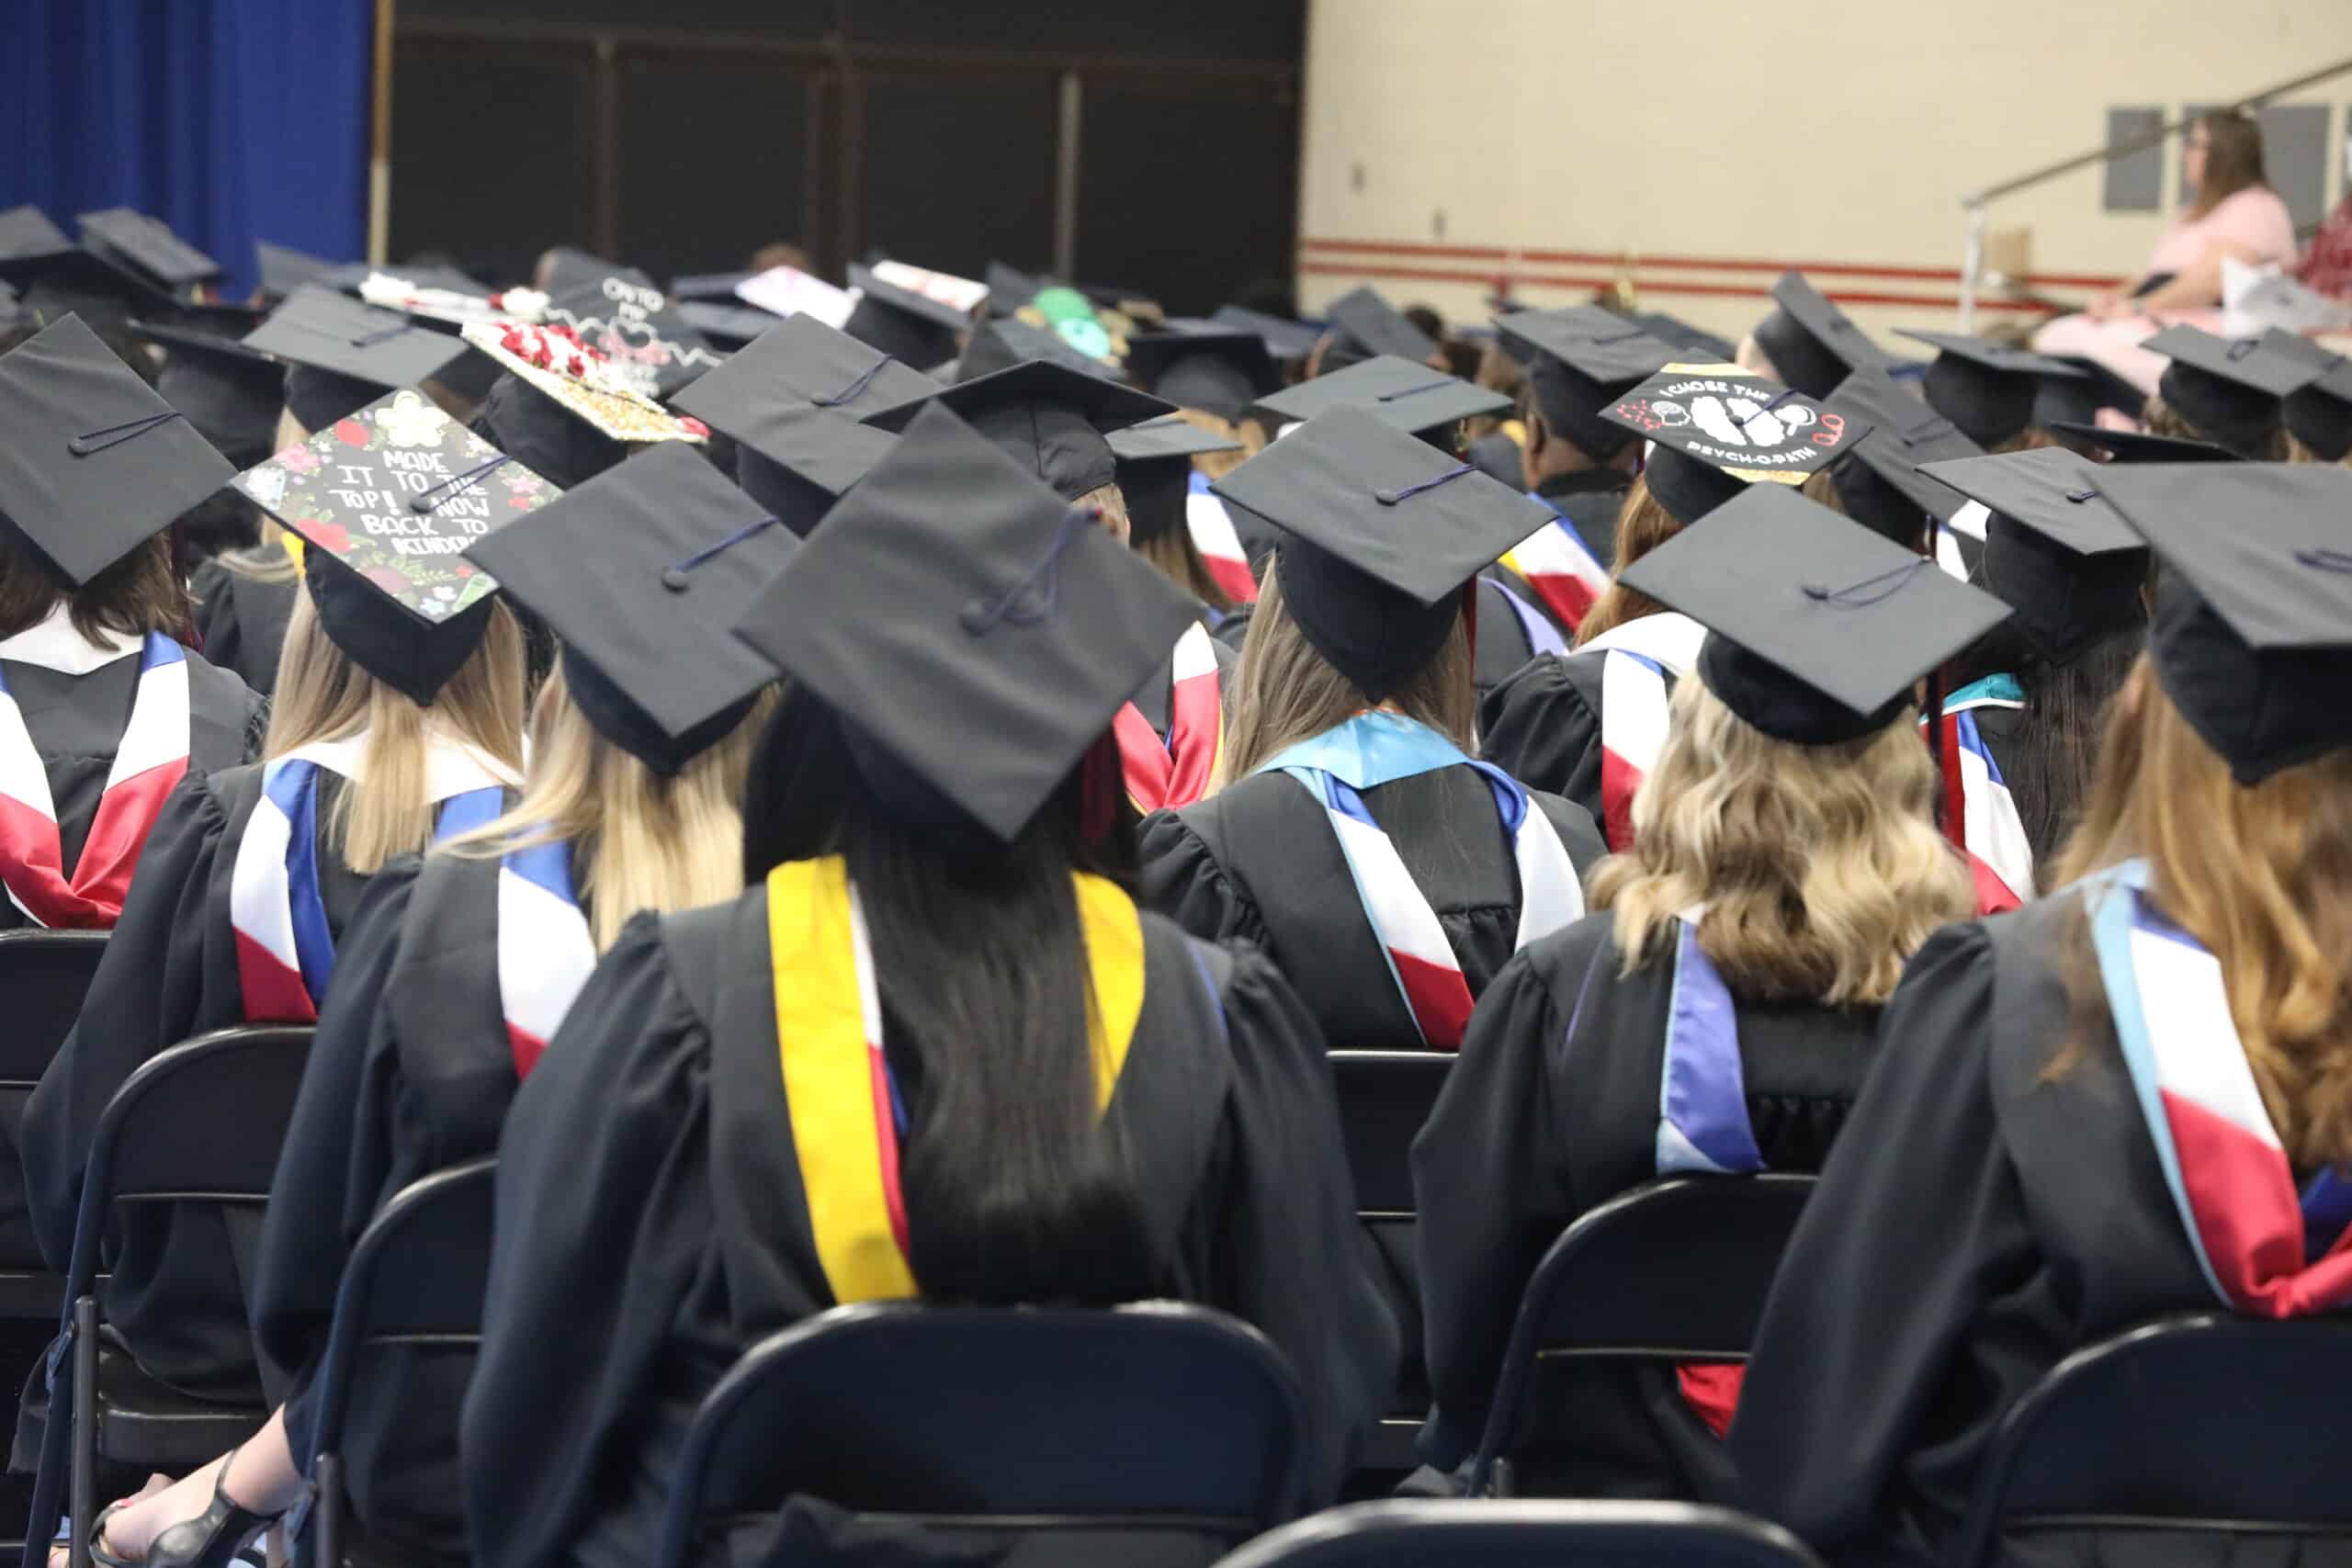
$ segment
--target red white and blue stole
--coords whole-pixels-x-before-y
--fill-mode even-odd
[[[1948,698],[1944,708],[1941,763],[1945,794],[1961,807],[1946,814],[1947,833],[1970,861],[1979,916],[2016,909],[2033,894],[2035,885],[2032,849],[2016,805],[1973,715],[1985,708],[2022,709],[2025,694],[2013,676],[1996,673],[1962,688]]]
[[[0,643],[0,658],[80,676],[136,653],[141,666],[132,707],[77,863],[70,878],[63,870],[62,840],[47,773],[6,678],[0,673],[0,880],[11,902],[38,926],[107,930],[116,923],[148,834],[165,799],[187,772],[190,741],[189,679],[184,649],[160,633],[110,646],[95,645],[81,637],[62,608],[42,623]]]
[[[1169,731],[1163,740],[1132,702],[1124,705],[1114,717],[1113,733],[1121,755],[1125,785],[1138,812],[1189,806],[1206,795],[1222,743],[1222,712],[1215,647],[1207,629],[1196,622],[1181,636],[1173,649]]]
[[[1558,516],[1503,556],[1503,562],[1528,582],[1560,623],[1573,629],[1610,582],[1610,574],[1589,551],[1566,518]],[[1532,498],[1542,502],[1545,498],[1530,492]]]
[[[1484,581],[1498,592],[1520,626],[1532,656],[1566,653],[1567,646],[1557,626],[1544,615],[1524,600],[1506,582],[1489,576]]]
[[[770,950],[781,1074],[814,1246],[836,1303],[910,1298],[920,1293],[910,1265],[899,1157],[910,1120],[883,1048],[883,1021],[865,916],[842,859],[831,858],[779,864],[767,877]],[[1135,905],[1115,885],[1079,873],[1073,879],[1092,985],[1091,1032],[1099,1112],[1108,1108],[1134,1036],[1145,998],[1144,937]]]
[[[1512,847],[1520,885],[1520,917],[1514,952],[1580,918],[1586,910],[1578,873],[1552,825],[1521,785],[1488,763],[1473,761],[1439,733],[1400,714],[1366,712],[1279,754],[1257,771],[1283,773],[1298,781],[1326,811],[1378,946],[1422,1043],[1435,1049],[1458,1050],[1475,1001],[1438,917],[1410,876],[1391,840],[1365,807],[1360,792],[1406,777],[1453,766],[1470,766],[1487,780]]]
[[[498,975],[504,1021],[518,1078],[527,1078],[598,961],[593,935],[574,892],[569,842],[556,839],[504,853],[498,874]]]
[[[365,735],[305,746],[265,764],[261,794],[239,842],[232,874],[230,911],[247,1022],[314,1022],[333,975],[334,944],[319,885],[316,786],[322,771],[356,781]],[[468,748],[439,742],[427,755],[428,800],[440,807],[435,835],[436,842],[489,824],[503,809],[503,790],[510,784]]]
[[[2123,1057],[2191,1251],[2219,1302],[2238,1314],[2273,1319],[2312,1314],[2352,1306],[2352,1229],[2347,1229],[2345,1182],[2326,1172],[2300,1193],[2236,1032],[2218,961],[2191,936],[2168,921],[2146,896],[2147,863],[2132,861],[2088,892],[2093,942]]]
[[[1208,477],[1196,469],[1190,475],[1186,508],[1187,531],[1207,570],[1228,598],[1237,604],[1252,603],[1258,598],[1259,588],[1245,550],[1222,501],[1210,491]]]
[[[1633,803],[1641,784],[1663,748],[1668,734],[1670,686],[1695,660],[1706,632],[1700,624],[1679,613],[1664,612],[1628,621],[1577,649],[1579,653],[1602,653],[1600,678],[1601,784],[1604,834],[1612,852],[1624,852],[1634,842]]]

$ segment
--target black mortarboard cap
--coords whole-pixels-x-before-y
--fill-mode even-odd
[[[305,429],[315,431],[374,400],[383,389],[415,386],[466,352],[465,343],[423,326],[401,312],[375,308],[327,288],[304,285],[242,341],[246,346],[271,354],[289,366],[285,401]]]
[[[987,311],[992,317],[1009,317],[1032,301],[1045,286],[1039,277],[992,259],[988,264],[983,276],[988,288]]]
[[[1438,652],[1460,611],[1455,592],[1553,516],[1545,505],[1398,430],[1364,407],[1344,406],[1325,412],[1213,483],[1215,493],[1283,530],[1275,560],[1287,609],[1315,649],[1371,700],[1382,700],[1419,671]]]
[[[0,258],[59,251],[71,246],[72,241],[37,206],[23,204],[0,211]]]
[[[1278,359],[1299,359],[1309,354],[1321,333],[1314,325],[1235,305],[1219,306],[1208,320],[1219,326],[1255,333],[1265,345],[1269,354]]]
[[[1145,543],[1185,525],[1195,455],[1238,450],[1242,443],[1198,427],[1176,413],[1114,432],[1107,439],[1117,461],[1116,479],[1127,503],[1133,543]]]
[[[1981,583],[2014,608],[2017,625],[2043,659],[2062,661],[2097,640],[2143,624],[2149,558],[2144,542],[2098,493],[2098,465],[2062,447],[2047,446],[2012,453],[1932,463],[1922,469],[1930,479],[1988,509],[1981,570]]]
[[[1740,717],[1770,737],[1802,745],[1832,745],[1876,733],[1904,716],[1917,681],[2007,617],[2008,608],[1996,598],[1949,577],[1929,558],[1902,547],[1783,487],[1755,485],[1708,518],[1620,570],[1621,582],[1700,621],[1710,629],[1697,666],[1708,688]]]
[[[1883,367],[1885,356],[1846,314],[1815,289],[1798,271],[1782,274],[1771,291],[1777,309],[1755,328],[1756,338],[1784,382],[1811,398],[1826,400],[1854,369]]]
[[[2159,394],[2202,435],[2248,459],[2266,458],[2283,421],[2282,399],[2316,378],[2316,370],[2299,356],[2279,353],[2255,337],[2231,341],[2187,325],[2174,325],[2149,337],[2142,346],[2171,359],[2159,382]]]
[[[670,400],[673,407],[741,442],[755,445],[761,420],[791,410],[816,407],[851,420],[937,393],[942,385],[920,371],[805,313],[786,319],[723,366],[708,373]]]
[[[1329,325],[1343,344],[1363,356],[1392,356],[1423,363],[1438,350],[1435,342],[1370,286],[1361,286],[1332,303],[1326,311]]]
[[[684,299],[673,305],[681,320],[713,344],[734,349],[751,344],[786,319],[745,304]]]
[[[2331,355],[2331,362],[2317,378],[2286,396],[2282,410],[2287,427],[2312,454],[2325,462],[2339,462],[2352,454],[2352,359]]]
[[[229,337],[155,323],[133,322],[134,333],[167,350],[154,389],[235,467],[246,468],[276,451],[278,420],[284,405],[285,370],[275,358]]]
[[[547,319],[571,325],[585,344],[602,350],[613,369],[630,378],[637,389],[650,396],[668,398],[719,362],[706,341],[679,313],[668,298],[643,271],[567,247],[555,249],[543,288],[548,297]]]
[[[1653,335],[1677,347],[1686,356],[1702,356],[1710,361],[1729,362],[1736,354],[1734,344],[1718,335],[1668,314],[1658,312],[1643,312],[1630,318]]]
[[[2109,460],[2118,464],[2175,464],[2193,462],[2229,462],[2241,460],[2236,454],[2214,444],[2116,429],[2090,423],[2062,421],[2051,423],[2044,428],[2066,448],[2086,455],[2102,449],[2109,454]]]
[[[1832,473],[1849,516],[1897,543],[1917,547],[1925,540],[1928,517],[1945,522],[1962,503],[1950,489],[1918,474],[1920,464],[1982,457],[1984,448],[1959,430],[1954,423],[1875,367],[1849,375],[1826,406],[1868,432]]]
[[[628,457],[629,445],[605,434],[514,372],[503,370],[491,385],[468,426],[479,437],[562,491],[581,485]]]
[[[2255,785],[2277,773],[2352,744],[2352,472],[2329,464],[2252,464],[2099,469],[2100,492],[2153,547],[2166,568],[2151,633],[2150,658],[2167,696],[2243,784]]]
[[[2052,378],[2086,379],[2086,373],[2075,364],[1965,334],[1899,329],[1899,334],[1939,349],[1922,381],[1928,403],[1977,444],[1987,448],[1999,446],[2030,427],[2043,382]]]
[[[91,323],[183,309],[187,302],[140,275],[93,250],[70,243],[61,248],[0,255],[0,278],[18,290],[23,309],[52,322],[67,314],[79,314]]]
[[[1030,361],[1046,360],[1073,371],[1118,382],[1124,379],[1118,367],[1080,351],[1054,330],[1014,319],[984,321],[976,325],[957,364],[956,379],[959,383],[978,379]]]
[[[736,287],[754,275],[747,270],[678,276],[673,277],[668,292],[673,300],[695,300],[726,304],[737,302]]]
[[[839,498],[867,475],[896,445],[898,437],[876,428],[847,420],[831,412],[804,406],[777,410],[752,425],[752,435],[741,438],[738,457],[738,482],[748,494],[799,536],[807,536],[831,511]]]
[[[1463,419],[1503,412],[1512,406],[1509,397],[1409,359],[1382,355],[1261,399],[1259,408],[1283,421],[1307,422],[1332,409],[1350,406],[1363,407],[1393,428],[1415,434],[1445,435]]]
[[[335,264],[289,246],[258,239],[254,243],[262,293],[272,300],[283,299],[306,284],[334,288]]]
[[[848,334],[910,366],[931,366],[956,356],[960,334],[971,326],[970,315],[947,303],[882,280],[867,267],[853,263],[847,270],[850,286],[860,290],[860,299],[842,327]]]
[[[164,221],[127,208],[115,208],[77,217],[84,243],[139,272],[166,289],[179,294],[189,286],[221,276],[222,270],[216,261],[183,241]]]
[[[1634,438],[1632,431],[1601,418],[1601,412],[1622,394],[1680,357],[1678,350],[1626,318],[1590,305],[1547,310],[1521,310],[1494,318],[1498,337],[1507,351],[1525,366],[1533,400],[1547,426],[1590,457],[1603,460],[1612,457]]]
[[[168,403],[77,318],[69,316],[49,325],[0,358],[0,514],[71,580],[84,585],[230,480],[235,469]]]
[[[1138,335],[1130,339],[1125,364],[1129,375],[1145,389],[1180,406],[1199,409],[1228,422],[1238,421],[1263,396],[1280,389],[1282,376],[1260,334],[1249,330],[1232,329],[1220,331],[1178,331]]]
[[[754,604],[739,628],[741,637],[845,719],[854,761],[884,803],[919,827],[940,827],[944,806],[1000,840],[1012,840],[1105,732],[1118,710],[1161,665],[1197,606],[1114,538],[1028,475],[943,405],[918,408],[898,446],[849,496]]]
[[[575,701],[600,733],[663,775],[674,773],[741,722],[753,695],[774,677],[771,667],[732,635],[751,603],[789,559],[798,542],[759,502],[730,484],[687,443],[662,443],[471,546],[465,556],[552,629],[562,644],[565,671]]]
[[[558,490],[539,475],[486,443],[413,389],[396,390],[235,478],[237,489],[305,540],[304,571],[323,631],[359,667],[424,705],[471,655],[487,625],[496,582],[460,556],[474,541],[551,502]]]
[[[904,429],[921,408],[933,400],[948,407],[1014,460],[1023,473],[1048,485],[1066,501],[1073,501],[1115,479],[1115,459],[1104,437],[1112,431],[1174,412],[1170,404],[1105,378],[1036,359],[865,415],[865,423],[888,430]]]
[[[1729,366],[1668,368],[1634,388],[1603,412],[1603,417],[1654,443],[1643,473],[1647,489],[1671,516],[1687,526],[1740,493],[1752,480],[1794,485],[1859,443],[1869,430],[1790,388]]]

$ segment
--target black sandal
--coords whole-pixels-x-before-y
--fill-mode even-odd
[[[109,1505],[99,1513],[92,1523],[89,1544],[89,1558],[101,1568],[142,1568],[142,1565],[117,1556],[107,1548],[105,1533],[108,1519],[125,1505],[118,1502]]]
[[[121,1563],[118,1561],[103,1561],[101,1568],[226,1568],[282,1515],[258,1514],[237,1506],[225,1495],[225,1480],[236,1451],[232,1451],[221,1467],[212,1502],[203,1515],[171,1525],[157,1535],[142,1564]],[[93,1557],[96,1557],[96,1534],[94,1530]]]

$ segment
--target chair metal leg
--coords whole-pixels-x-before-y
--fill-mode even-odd
[[[74,1308],[74,1382],[71,1445],[69,1568],[90,1568],[91,1525],[96,1509],[96,1390],[98,1360],[97,1304],[93,1294],[77,1298]],[[57,1419],[59,1414],[52,1405],[49,1418]]]
[[[341,1543],[344,1495],[341,1483],[339,1454],[323,1450],[317,1455],[312,1477],[316,1498],[311,1527],[313,1533],[312,1568],[342,1568]]]

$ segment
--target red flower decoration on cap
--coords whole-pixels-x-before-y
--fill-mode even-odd
[[[363,448],[368,445],[368,434],[367,427],[356,419],[346,417],[337,422],[334,428],[335,436],[343,444],[353,448]]]

